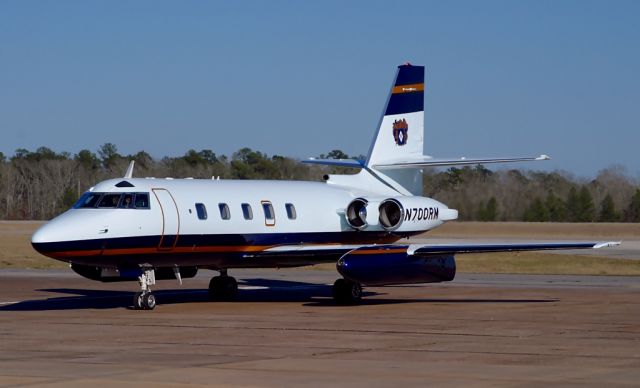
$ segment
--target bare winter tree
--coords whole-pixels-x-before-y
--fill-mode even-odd
[[[355,173],[354,169],[304,165],[293,159],[281,156],[272,156],[247,148],[240,149],[231,156],[217,155],[211,150],[189,150],[183,156],[155,159],[144,150],[132,155],[121,155],[114,144],[106,143],[95,153],[83,149],[73,156],[67,153],[57,153],[43,146],[32,152],[21,148],[10,158],[0,154],[0,219],[48,219],[68,209],[82,193],[97,182],[122,175],[132,159],[136,161],[135,177],[150,177],[251,179],[321,180],[323,175],[329,173]],[[615,219],[633,221],[639,204],[638,182],[628,176],[623,167],[615,166],[602,170],[593,180],[583,180],[563,171],[547,172],[511,169],[493,171],[480,165],[440,170],[427,169],[424,174],[424,193],[458,209],[462,220],[492,220],[569,221],[573,220],[602,221]],[[333,150],[324,157],[350,158],[347,154],[339,150]]]

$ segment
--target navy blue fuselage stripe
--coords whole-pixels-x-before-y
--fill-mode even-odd
[[[385,115],[391,115],[409,113],[423,111],[424,109],[424,92],[420,91],[414,92],[392,94],[386,109]]]
[[[348,244],[387,243],[397,240],[400,236],[394,236],[385,231],[375,232],[355,231],[351,232],[328,232],[306,233],[276,233],[254,234],[221,234],[199,235],[179,235],[176,247],[204,247],[227,246],[270,245],[295,244],[321,244],[325,243]],[[84,240],[44,243],[33,243],[34,248],[41,253],[54,252],[114,249],[156,248],[160,240],[160,235],[155,236],[146,236]],[[417,233],[404,233],[401,235],[412,235]]]
[[[415,66],[403,65],[399,67],[398,75],[395,82],[395,86],[415,84],[419,84],[424,83],[424,77],[425,75],[424,70],[424,66]]]

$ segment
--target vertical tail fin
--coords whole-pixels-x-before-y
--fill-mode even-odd
[[[367,157],[366,162],[350,159],[309,159],[307,163],[359,168],[364,169],[357,175],[331,175],[327,182],[343,186],[365,189],[378,193],[399,193],[403,195],[423,195],[423,168],[429,166],[447,166],[546,160],[550,158],[546,155],[531,157],[474,158],[435,159],[423,154],[424,136],[424,84],[425,74],[424,67],[407,64],[399,66],[381,118]]]
[[[424,120],[424,83],[425,73],[424,66],[413,66],[409,64],[398,66],[397,73],[375,136],[368,155],[366,166],[370,168],[375,164],[382,164],[405,159],[410,159],[423,156]],[[396,181],[413,194],[422,195],[422,170],[404,170],[385,170],[384,174]]]
[[[331,180],[327,182],[347,186],[359,185],[360,188],[367,187],[372,190],[382,192],[389,190],[394,193],[422,195],[422,169],[408,168],[395,169],[393,166],[396,162],[420,160],[424,159],[423,150],[424,120],[424,81],[425,75],[424,66],[413,66],[409,64],[399,66],[380,121],[364,165],[359,161],[347,159],[311,159],[304,162],[309,163],[358,168],[365,168],[358,175],[350,175],[344,179],[338,175],[331,175]],[[375,165],[385,165],[384,172],[377,169]]]

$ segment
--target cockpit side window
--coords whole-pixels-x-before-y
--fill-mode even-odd
[[[103,195],[103,196],[98,203],[98,208],[117,208],[121,197],[122,195],[119,193],[108,193]]]
[[[126,193],[122,195],[122,199],[120,203],[120,208],[130,209],[134,208],[134,194],[130,193]]]
[[[135,196],[135,208],[138,209],[148,209],[150,208],[149,197],[148,193],[136,193]]]

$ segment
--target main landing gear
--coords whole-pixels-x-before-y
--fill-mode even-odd
[[[155,285],[155,271],[151,268],[143,268],[143,273],[139,276],[139,280],[141,291],[135,294],[133,303],[134,309],[139,310],[153,310],[156,305],[156,301],[155,297],[151,292],[149,286]]]
[[[343,278],[341,279],[337,279],[334,284],[332,290],[333,297],[336,303],[343,305],[356,304],[360,302],[362,298],[362,288],[361,284]]]
[[[228,276],[226,269],[222,269],[219,276],[216,276],[211,279],[209,285],[209,295],[211,300],[220,301],[231,301],[236,299],[238,291],[238,287],[236,279],[234,277]]]

